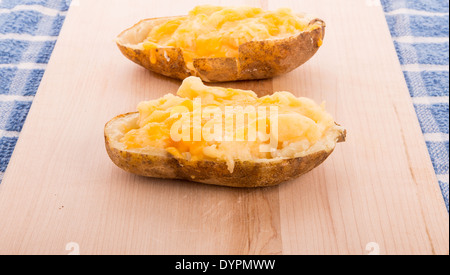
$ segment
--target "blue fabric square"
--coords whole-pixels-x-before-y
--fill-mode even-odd
[[[31,102],[25,102],[15,101],[14,104],[13,109],[9,116],[8,120],[4,128],[5,130],[10,131],[14,131],[19,132],[21,131],[26,118],[28,113],[31,106]]]
[[[49,60],[52,52],[56,43],[56,41],[45,41],[47,42],[38,43],[40,44],[36,45],[37,54],[34,54],[36,55],[30,57],[30,60],[37,60],[34,62],[39,63],[48,63]]]
[[[425,85],[428,95],[433,96],[448,96],[449,94],[449,71],[443,71],[439,72],[435,71],[423,71],[425,72],[421,72],[421,75]]]
[[[446,205],[447,209],[448,212],[449,210],[449,182],[439,181],[439,185],[444,198],[444,201]]]
[[[17,142],[17,138],[15,137],[1,137],[0,140],[0,172],[5,172],[8,164]]]
[[[439,128],[439,132],[449,134],[449,105],[447,104],[435,104],[431,109],[430,107],[430,111],[432,115],[436,121]]]
[[[0,95],[3,94],[10,94],[9,88],[10,88],[11,83],[17,72],[17,69],[13,68],[0,68]]]
[[[448,174],[449,168],[449,162],[444,160],[449,160],[449,143],[448,141],[444,142],[430,142],[428,141],[426,142],[429,152],[430,150],[430,154],[433,165],[436,172],[436,174],[441,175]]]
[[[23,54],[27,49],[30,43],[30,42],[26,41],[10,40],[0,40],[0,64],[14,64],[20,62]]]
[[[408,87],[411,97],[422,97],[429,96],[433,97],[448,96],[449,92],[449,71],[427,71],[419,72],[403,71]]]
[[[38,27],[38,23],[43,19],[45,15],[39,13],[34,11],[22,11],[20,12],[13,12],[4,14],[0,14],[0,33],[6,34],[7,33],[30,34],[37,34]]]
[[[5,101],[6,102],[0,101],[0,130],[5,130],[5,128],[8,123],[9,116],[12,110],[14,103],[15,102]],[[1,155],[1,150],[0,153]]]
[[[23,90],[22,95],[27,96],[34,96],[36,93],[38,89],[41,80],[43,76],[45,71],[43,70],[38,69],[34,70],[24,70],[24,72],[28,72],[25,82],[26,83]]]
[[[54,18],[53,19],[51,22],[51,28],[52,30],[51,35],[56,36],[58,36],[64,22],[65,18],[64,16],[58,16]]]

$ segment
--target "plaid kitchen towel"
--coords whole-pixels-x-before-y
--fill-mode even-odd
[[[34,97],[55,44],[71,0],[0,0],[0,183],[5,171]]]
[[[385,15],[402,68],[424,137],[439,183],[447,209],[449,209],[449,66],[449,0],[381,0],[384,9]]]
[[[439,182],[447,209],[449,204],[448,198],[449,150],[449,37],[449,0],[381,0],[394,42],[425,139]],[[30,107],[62,25],[71,0],[0,0],[0,181],[5,171]],[[365,0],[368,5],[380,4],[380,0]]]

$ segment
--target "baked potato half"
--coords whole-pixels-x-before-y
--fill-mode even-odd
[[[294,158],[261,159],[254,161],[236,161],[234,170],[231,174],[224,160],[203,160],[191,161],[181,158],[177,158],[162,150],[151,151],[138,149],[128,149],[119,141],[125,134],[124,129],[137,127],[138,113],[128,113],[116,117],[107,123],[105,127],[105,140],[107,153],[113,162],[119,167],[128,172],[147,177],[169,179],[177,179],[215,185],[234,187],[261,187],[274,186],[286,181],[296,178],[310,171],[322,163],[333,151],[337,142],[345,141],[346,132],[343,128],[337,125],[328,131],[321,144],[303,156]]]
[[[117,45],[121,51],[127,58],[149,70],[169,77],[183,79],[189,76],[197,76],[206,82],[223,82],[230,81],[263,79],[286,73],[291,71],[308,61],[317,51],[322,44],[325,32],[325,25],[324,21],[311,15],[303,14],[294,14],[290,11],[265,12],[255,8],[226,8],[206,6],[195,7],[188,16],[157,18],[146,19],[141,21],[119,34],[116,40]],[[198,24],[200,14],[203,21]],[[249,20],[254,18],[256,24]],[[233,21],[237,17],[241,20]],[[207,28],[214,25],[214,29]]]
[[[197,77],[189,77],[183,83],[176,96],[170,94],[160,99],[139,103],[139,112],[125,114],[115,117],[106,124],[104,131],[106,149],[109,156],[116,165],[124,170],[141,176],[170,179],[178,179],[216,185],[235,187],[261,187],[277,185],[285,181],[299,177],[321,164],[333,151],[337,142],[345,142],[346,132],[344,128],[336,124],[330,115],[324,111],[322,106],[317,105],[309,99],[297,98],[286,92],[282,92],[259,98],[250,91],[237,90],[214,87],[201,86]],[[275,151],[262,153],[252,149],[263,143],[259,139],[255,141],[218,141],[214,139],[205,142],[205,134],[200,141],[173,140],[172,129],[178,118],[173,113],[175,109],[183,113],[182,108],[186,107],[187,118],[195,116],[195,103],[191,101],[202,98],[202,110],[211,106],[234,104],[237,106],[243,103],[261,106],[276,106],[281,107],[276,117],[278,134]],[[202,116],[201,125],[204,126],[214,119]],[[195,127],[189,120],[187,129]],[[192,138],[192,132],[188,133],[187,139]],[[250,125],[250,115],[247,121]],[[271,135],[274,128],[270,128]],[[276,123],[270,121],[271,125]],[[257,122],[268,120],[264,119]]]

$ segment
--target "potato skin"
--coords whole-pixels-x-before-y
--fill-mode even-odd
[[[328,151],[322,150],[306,156],[297,158],[270,160],[266,162],[236,161],[233,173],[229,172],[225,161],[212,161],[208,160],[196,161],[188,161],[184,159],[178,159],[170,155],[164,156],[137,153],[119,149],[114,147],[107,130],[109,124],[115,120],[131,114],[127,114],[116,117],[105,125],[105,143],[107,152],[112,161],[119,167],[126,171],[139,175],[148,177],[170,179],[178,179],[216,185],[232,187],[261,187],[274,186],[286,181],[296,178],[310,171],[322,163],[333,151],[334,147]],[[344,141],[346,133],[343,131],[336,142]]]
[[[325,24],[323,20],[316,18],[310,21],[310,25],[317,25],[310,31],[304,31],[295,36],[279,39],[256,41],[250,41],[239,46],[239,56],[236,58],[232,57],[210,58],[197,58],[193,60],[193,70],[186,67],[181,48],[163,47],[157,48],[153,54],[154,62],[150,62],[151,50],[138,49],[134,49],[117,40],[117,45],[121,51],[127,58],[151,71],[173,78],[183,79],[189,76],[197,76],[206,82],[221,82],[241,80],[248,80],[263,79],[286,73],[291,71],[308,61],[318,50],[325,33]],[[169,17],[165,18],[160,18],[146,19],[141,21],[134,26],[122,32],[117,38],[122,37],[126,32],[138,27],[142,23],[151,23],[155,26],[176,17]]]

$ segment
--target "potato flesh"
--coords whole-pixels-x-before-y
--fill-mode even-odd
[[[254,92],[250,91],[226,88],[205,86],[198,77],[188,77],[183,82],[176,95],[169,94],[159,99],[142,102],[138,105],[139,117],[136,128],[127,131],[120,140],[124,145],[126,149],[147,149],[157,148],[164,149],[170,154],[176,157],[194,161],[199,160],[225,160],[231,172],[233,168],[235,159],[242,160],[269,159],[275,157],[292,158],[315,145],[334,124],[332,116],[325,111],[323,107],[306,98],[298,98],[287,92],[278,92],[271,95],[258,98]],[[221,121],[224,125],[227,119],[232,119],[235,126],[236,124],[235,117],[226,116],[225,108],[241,106],[243,110],[248,106],[253,106],[255,111],[259,106],[268,109],[272,106],[278,107],[278,113],[276,118],[278,122],[278,141],[276,151],[263,153],[260,149],[260,145],[264,144],[268,145],[270,140],[262,138],[272,131],[268,112],[263,120],[259,117],[248,116],[241,132],[235,128],[231,129],[232,141],[226,141],[227,130],[222,127],[221,140],[207,140],[203,130],[208,123],[213,125],[216,121],[214,116],[202,117],[199,125],[194,123],[194,106],[199,98],[201,102],[201,112],[213,107],[221,109]],[[183,109],[186,114],[188,128],[189,136],[179,141],[174,141],[169,134],[176,123],[182,123],[180,116],[174,117],[170,113],[183,113]],[[258,131],[254,140],[249,138],[249,127],[252,123]],[[194,138],[194,133],[201,133],[200,140]],[[239,142],[237,136],[240,132],[243,136],[243,140]]]
[[[166,46],[182,48],[184,57],[186,63],[190,65],[194,58],[209,57],[237,57],[239,54],[239,46],[250,41],[256,41],[286,37],[300,32],[309,28],[309,20],[296,15],[289,9],[280,9],[276,11],[265,11],[259,8],[245,7],[221,7],[205,5],[194,8],[187,17],[173,19],[153,28],[144,42],[144,49],[153,49]]]

